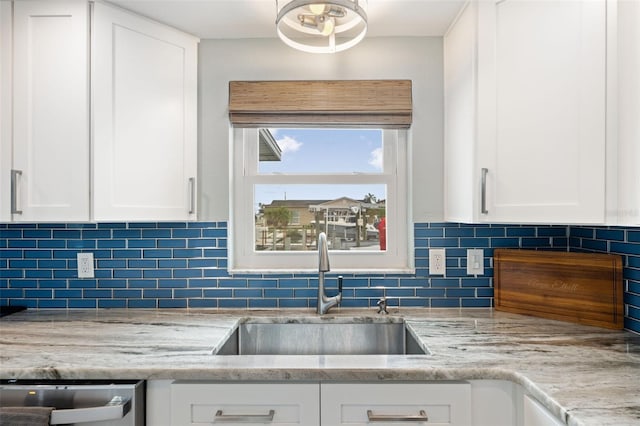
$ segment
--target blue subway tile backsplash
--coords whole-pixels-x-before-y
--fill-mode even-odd
[[[317,280],[316,274],[229,274],[227,267],[227,224],[223,222],[152,222],[148,223],[48,224],[0,224],[0,303],[4,305],[24,305],[34,308],[264,308],[315,307]],[[345,277],[343,307],[374,307],[379,297],[386,295],[391,306],[410,307],[489,307],[493,306],[492,257],[494,248],[518,248],[616,253],[623,256],[625,289],[625,328],[640,333],[640,229],[619,227],[503,225],[496,224],[418,223],[414,225],[414,274],[393,274],[355,275]],[[474,277],[466,274],[466,252],[468,248],[483,248],[485,256],[485,275]],[[428,249],[446,248],[447,276],[430,276],[428,266]],[[77,279],[76,253],[89,251],[95,255],[95,279]],[[329,275],[326,280],[330,292],[337,286],[336,278]]]
[[[625,314],[624,324],[626,329],[640,333],[640,318],[638,314],[640,310],[640,242],[637,237],[640,233],[640,228],[606,227],[569,226],[569,250],[579,252],[597,252],[621,255],[623,260],[623,269]]]

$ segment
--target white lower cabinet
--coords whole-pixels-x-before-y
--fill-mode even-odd
[[[535,399],[529,395],[524,395],[523,404],[523,426],[561,426],[566,424],[560,421]]]
[[[346,426],[366,425],[399,426],[407,424],[477,426],[551,426],[566,425],[561,420],[518,384],[504,380],[491,380],[404,382],[230,382],[152,380],[147,382],[147,424],[180,426],[195,425],[263,425]]]
[[[472,406],[471,410],[472,412],[473,426],[522,426],[522,403],[521,403],[523,392],[520,386],[512,382],[503,380],[471,380]]]
[[[216,383],[174,382],[171,386],[171,425],[179,426],[194,425],[234,425],[240,423],[244,425],[298,425],[311,426],[320,424],[319,403],[320,383]]]
[[[378,424],[388,426],[410,423],[449,426],[471,426],[471,386],[468,382],[420,383],[232,383],[175,382],[170,385],[171,426],[216,424],[217,425],[252,424],[323,426]]]
[[[322,425],[366,425],[371,424],[390,425],[417,424],[471,426],[471,384],[463,382],[458,383],[387,383],[383,384],[361,383],[322,383],[321,388],[321,411]]]

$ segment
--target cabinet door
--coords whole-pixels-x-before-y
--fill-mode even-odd
[[[0,2],[0,222],[7,222],[11,220],[10,197],[11,190],[10,181],[12,162],[12,82],[12,3],[8,2]]]
[[[622,225],[640,225],[640,158],[640,2],[634,1],[619,1],[617,5],[617,79],[618,91],[617,108],[618,128],[617,165],[614,169],[616,176],[615,183],[617,195],[617,205],[612,208],[617,224]]]
[[[15,201],[12,218],[17,221],[69,221],[89,219],[89,74],[88,49],[89,31],[88,4],[85,0],[13,2],[13,136],[12,140]],[[5,175],[12,172],[2,169]]]
[[[495,135],[488,137],[481,136],[479,147],[480,168],[488,169],[487,183],[488,221],[504,221],[562,223],[602,223],[604,219],[605,147],[605,127],[606,5],[604,0],[587,1],[547,2],[528,0],[507,0],[496,3],[495,82],[481,83],[495,86]]]
[[[319,383],[301,384],[229,383],[184,383],[176,382],[171,385],[171,425],[178,426],[213,424],[224,426],[241,423],[247,425],[301,425],[308,426],[319,425]]]
[[[444,37],[444,51],[445,133],[445,216],[446,220],[459,222],[478,221],[478,208],[477,204],[478,188],[474,187],[476,129],[476,125],[477,23],[477,13],[478,3],[468,1]]]
[[[399,383],[379,384],[365,383],[339,384],[323,383],[321,387],[321,406],[322,426],[353,425],[367,425],[373,422],[382,425],[403,425],[408,423],[417,424],[450,425],[467,426],[471,424],[471,387],[469,383],[438,383],[434,384],[418,383]]]
[[[565,424],[550,414],[551,413],[536,400],[528,395],[524,395],[523,416],[523,426],[560,426]]]
[[[99,220],[180,220],[195,219],[196,202],[197,138],[196,110],[197,96],[197,39],[168,27],[96,1],[94,8],[92,75],[93,111],[94,219]]]

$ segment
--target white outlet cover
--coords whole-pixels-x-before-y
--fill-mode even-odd
[[[484,253],[483,249],[467,249],[467,275],[484,275]]]
[[[429,275],[445,275],[446,267],[446,254],[445,249],[429,249]]]
[[[89,252],[90,253],[77,253],[78,278],[94,278],[94,260],[93,253]]]

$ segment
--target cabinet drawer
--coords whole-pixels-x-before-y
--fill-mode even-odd
[[[412,417],[411,424],[446,425],[467,426],[471,424],[471,387],[469,383],[457,382],[453,383],[423,384],[415,383],[367,384],[322,384],[321,396],[322,404],[322,425],[404,425]],[[424,417],[425,421],[420,421],[418,417]]]
[[[247,383],[237,384],[176,382],[171,385],[171,424],[175,426],[196,425],[234,425],[238,424],[249,425],[319,425],[319,384],[277,384]]]

